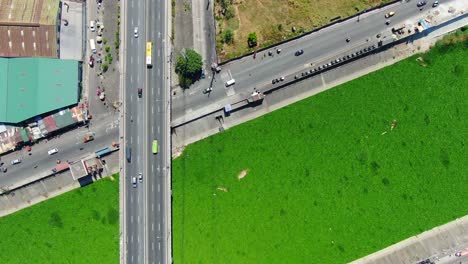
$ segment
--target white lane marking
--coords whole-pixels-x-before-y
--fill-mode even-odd
[[[160,50],[158,50],[158,57],[160,57]],[[158,76],[159,74],[159,67],[158,69]]]
[[[133,56],[131,56],[130,59],[130,64],[133,64]]]
[[[131,100],[133,103],[133,95],[131,95]]]
[[[133,223],[133,214],[131,217],[131,223]]]
[[[154,242],[152,242],[152,249],[154,252]]]
[[[131,75],[130,77],[130,81],[133,85],[133,75]]]
[[[161,204],[159,202],[158,207],[158,211],[160,211],[160,206]]]
[[[158,76],[162,75],[160,73],[160,69],[158,67],[157,74]],[[158,56],[159,56],[159,55],[158,54]]]
[[[154,192],[154,185],[151,185],[151,191]]]
[[[137,237],[137,241],[139,244],[140,238],[140,236]]]
[[[160,94],[160,90],[158,88],[157,92],[158,90],[158,97]]]
[[[151,89],[151,95],[154,96],[154,89]]]
[[[159,241],[158,244],[158,248],[160,252],[161,247],[161,243]]]
[[[133,243],[133,234],[131,237],[131,243]]]
[[[160,107],[160,105],[158,105],[158,112],[161,112]]]
[[[152,203],[152,210],[154,213],[154,203]]]
[[[138,203],[140,203],[139,199],[140,197],[138,195],[137,202]]]
[[[133,203],[133,196],[131,196],[131,203]]]
[[[151,109],[152,113],[153,115],[154,113],[154,107],[153,105]]]
[[[133,264],[133,260],[134,256],[132,254],[131,261]]]
[[[154,164],[152,164],[151,169],[153,173],[154,170]]]
[[[140,215],[138,215],[137,218],[137,223],[140,223]]]
[[[158,184],[158,192],[160,192],[160,184]]]
[[[154,231],[154,223],[152,223],[152,231]]]
[[[158,223],[158,228],[159,232],[161,229],[161,225],[162,224]]]
[[[152,134],[154,134],[154,126],[152,126],[151,129]],[[77,142],[76,144],[78,144]]]
[[[137,140],[137,144],[140,145],[140,137],[138,135]]]
[[[133,137],[131,135],[131,139],[130,142],[133,143]],[[132,117],[131,118],[132,120]]]
[[[158,135],[160,132],[160,126],[157,127]]]

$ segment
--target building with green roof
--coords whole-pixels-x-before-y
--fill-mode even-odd
[[[19,123],[40,115],[59,109],[77,104],[79,99],[79,66],[78,61],[72,60],[65,60],[42,58],[0,58],[0,123]]]

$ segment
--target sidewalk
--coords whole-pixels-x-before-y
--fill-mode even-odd
[[[456,252],[468,247],[468,216],[466,216],[448,223],[407,239],[382,250],[350,263],[353,264],[374,264],[413,263],[424,260],[429,259],[436,262],[442,258],[452,258],[454,262],[458,259],[452,255]]]

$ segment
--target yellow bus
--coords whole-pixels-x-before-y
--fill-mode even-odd
[[[147,42],[146,45],[146,63],[147,67],[151,67],[152,63],[152,42]]]
[[[157,140],[153,140],[152,146],[152,150],[153,154],[157,154],[158,152],[158,144]]]

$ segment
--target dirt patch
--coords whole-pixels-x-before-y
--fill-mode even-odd
[[[330,23],[332,19],[340,16],[343,18],[350,16],[362,11],[389,1],[390,0],[350,0],[346,1],[340,0],[251,0],[238,0],[232,1],[232,5],[224,10],[219,1],[215,1],[215,14],[217,26],[217,50],[221,60],[225,60],[248,52],[252,50],[267,46],[303,33]],[[253,49],[249,49],[247,42],[247,35],[252,32],[256,32],[258,40],[258,46]],[[234,31],[234,40],[232,44],[223,44],[222,40],[223,32],[228,29]],[[235,16],[227,20],[225,15],[234,12]],[[297,30],[295,32],[291,31],[294,26]]]
[[[218,190],[225,192],[228,192],[227,188],[223,187],[217,187],[217,191]]]
[[[240,180],[244,178],[247,174],[248,173],[248,169],[241,171],[237,178],[239,179],[237,180]]]
[[[172,154],[172,158],[174,159],[178,157],[183,154],[183,152],[186,146],[181,146],[183,147],[179,147],[174,150]]]

